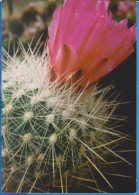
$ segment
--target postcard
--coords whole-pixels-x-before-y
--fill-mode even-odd
[[[1,193],[51,193],[82,193],[101,194],[105,193],[126,194],[138,194],[138,154],[137,150],[138,126],[137,117],[138,113],[137,106],[138,83],[137,50],[136,44],[137,38],[137,8],[139,4],[134,0],[2,0],[1,5],[1,33],[2,37],[1,70],[1,172]]]

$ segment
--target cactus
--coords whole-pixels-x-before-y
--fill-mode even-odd
[[[23,54],[19,57],[11,57],[4,51],[5,57],[3,61],[2,84],[2,165],[3,181],[2,192],[68,192],[77,181],[77,185],[83,184],[83,182],[88,182],[92,190],[102,192],[97,187],[94,174],[98,174],[111,187],[112,187],[110,182],[102,171],[103,167],[102,163],[109,165],[106,157],[111,155],[120,159],[130,164],[126,159],[114,152],[113,148],[117,148],[117,143],[128,138],[121,133],[117,132],[115,122],[123,120],[123,117],[113,115],[114,111],[118,105],[116,98],[112,101],[109,95],[112,85],[102,89],[98,84],[94,84],[90,89],[79,89],[78,83],[74,83],[70,80],[65,83],[57,80],[53,82],[50,81],[51,70],[46,65],[47,58],[45,52],[41,57],[37,52],[30,50],[26,53],[22,47]]]

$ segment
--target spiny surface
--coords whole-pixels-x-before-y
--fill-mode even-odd
[[[109,101],[108,94],[112,86],[102,89],[95,84],[89,89],[79,89],[76,84],[72,85],[70,81],[66,83],[50,82],[50,76],[51,72],[46,65],[47,58],[45,53],[41,57],[30,50],[26,53],[23,48],[23,54],[19,60],[16,56],[12,58],[4,51],[5,57],[3,61],[2,84],[2,159],[3,184],[2,191],[7,192],[60,192],[67,192],[70,187],[75,184],[76,179],[79,185],[83,185],[83,182],[89,182],[89,186],[92,190],[101,192],[93,175],[98,174],[108,185],[112,187],[104,173],[102,164],[111,165],[111,163],[106,161],[107,156],[119,157],[119,159],[128,163],[125,159],[117,154],[114,150],[117,146],[119,142],[127,137],[121,134],[116,131],[116,122],[124,118],[115,116],[113,113],[118,104],[116,100]]]

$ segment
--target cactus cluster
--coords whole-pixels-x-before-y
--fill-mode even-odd
[[[51,72],[46,64],[47,60],[46,53],[41,56],[34,51],[30,50],[26,53],[22,47],[22,55],[19,57],[11,57],[4,51],[5,57],[3,61],[2,82],[2,167],[3,181],[2,192],[69,192],[76,180],[79,185],[88,182],[93,191],[97,191],[101,192],[97,186],[94,175],[97,174],[112,188],[111,184],[102,170],[104,165],[110,165],[106,157],[111,155],[128,163],[123,157],[118,155],[114,150],[119,142],[127,137],[121,133],[117,132],[116,125],[117,121],[124,119],[119,116],[115,116],[114,112],[118,104],[116,98],[111,102],[109,92],[112,87],[102,88],[95,83],[90,89],[82,89],[78,87],[78,83],[73,83],[70,80],[65,83],[57,80],[53,82],[50,81]]]

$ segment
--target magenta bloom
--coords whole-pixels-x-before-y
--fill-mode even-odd
[[[62,79],[67,79],[74,75],[74,79],[79,80],[81,85],[84,86],[87,84],[91,84],[98,80],[110,72],[132,53],[134,50],[133,45],[136,40],[136,25],[128,29],[127,24],[127,18],[119,23],[110,19],[112,18],[111,14],[112,13],[108,14],[108,0],[66,0],[63,6],[59,6],[54,13],[52,23],[49,29],[48,52],[48,57],[49,65],[53,70],[53,79],[57,78],[60,75]]]
[[[119,1],[119,11],[123,13],[124,14],[126,14],[128,12],[129,8],[127,4],[125,2],[121,1],[120,3]]]
[[[34,2],[29,2],[28,5],[29,10],[30,9],[35,8],[35,6]]]

